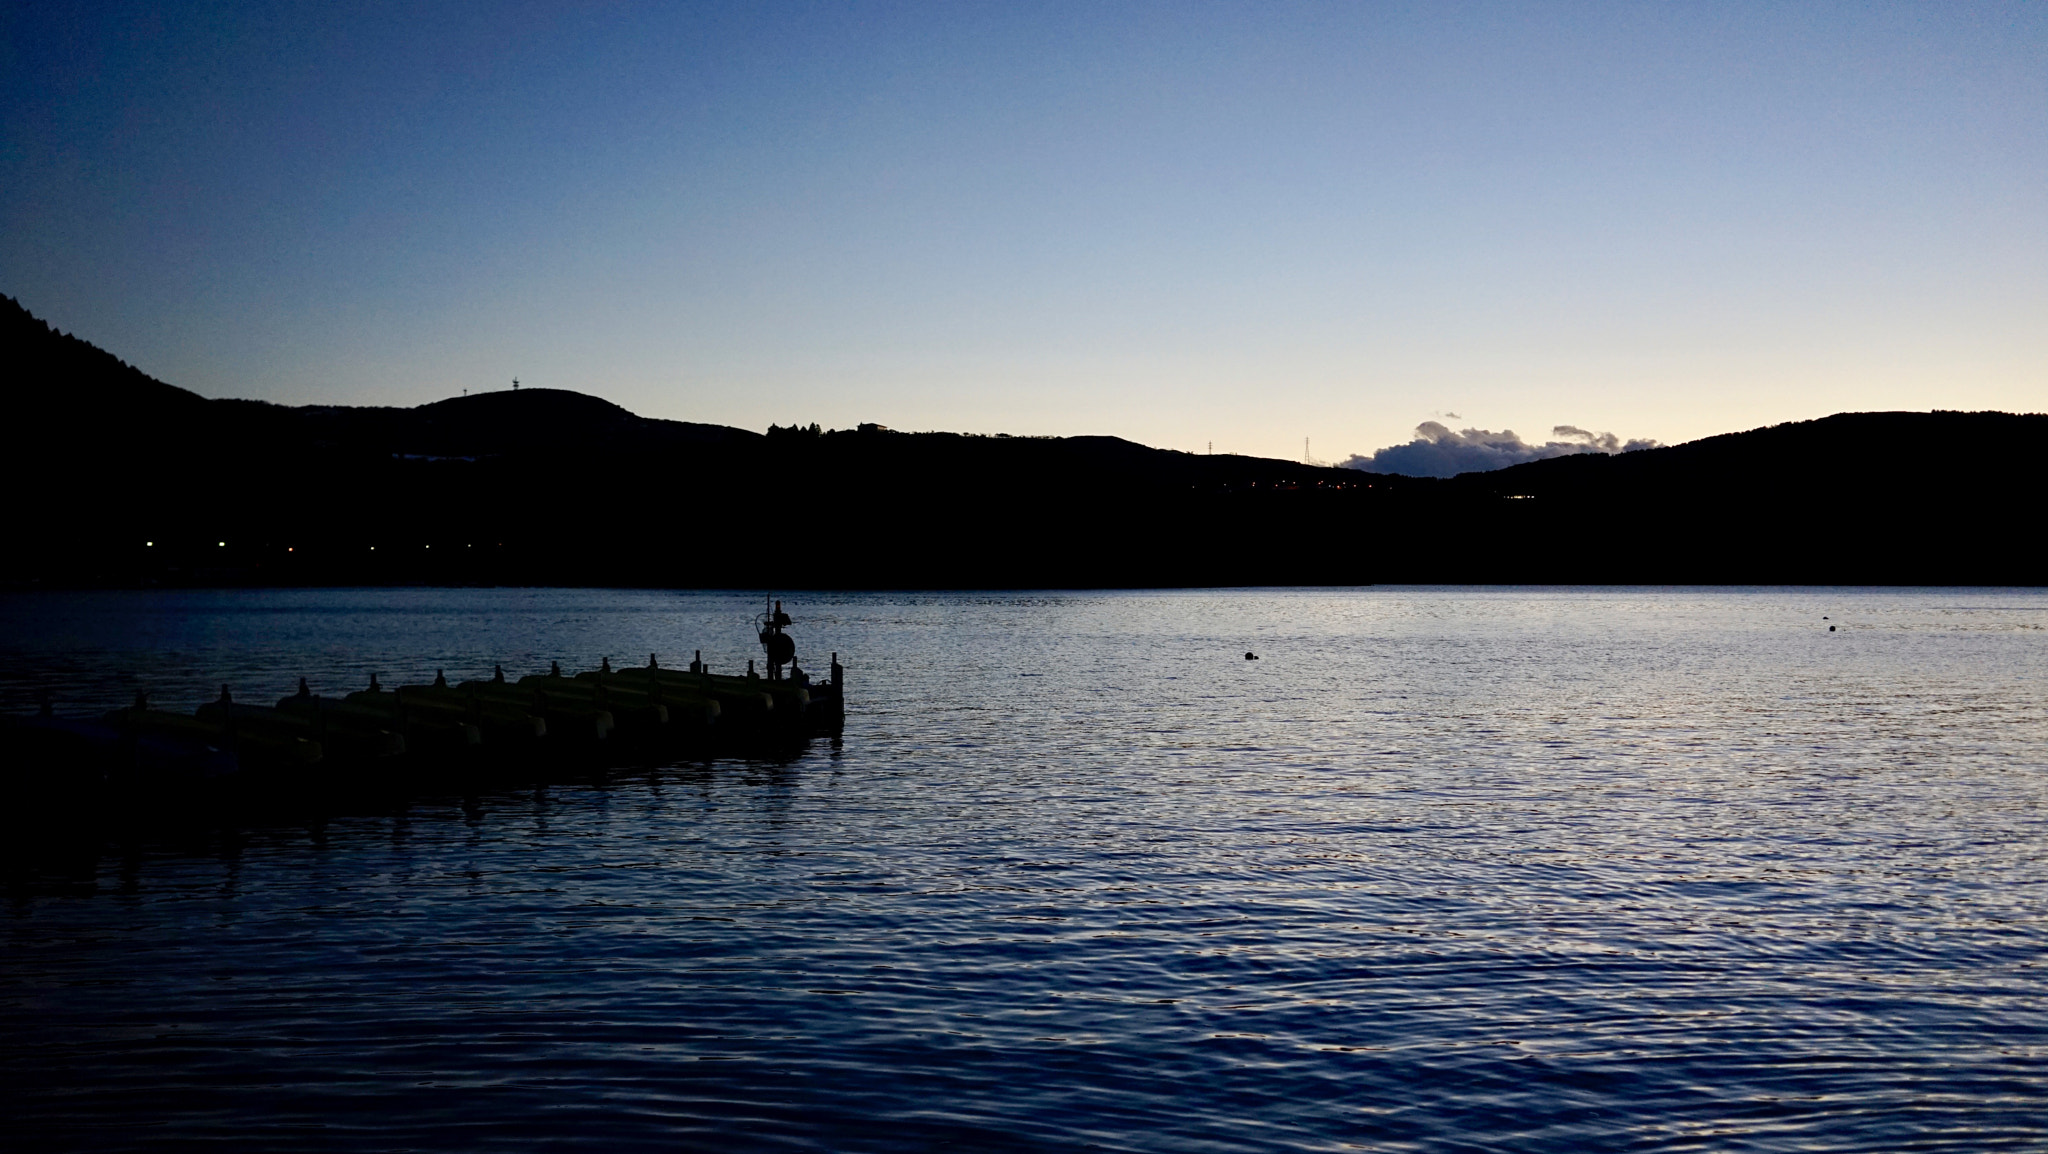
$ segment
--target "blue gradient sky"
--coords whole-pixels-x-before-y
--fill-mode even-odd
[[[0,15],[0,292],[171,382],[214,396],[402,405],[521,382],[591,391],[649,415],[753,426],[794,421],[1022,433],[1112,433],[1167,447],[1299,456],[1304,435],[1330,460],[1406,439],[1416,422],[1444,413],[1539,440],[1558,422],[1669,441],[1857,408],[2048,408],[2048,4],[1657,5],[1129,4],[759,5],[515,4],[78,5],[39,0]]]

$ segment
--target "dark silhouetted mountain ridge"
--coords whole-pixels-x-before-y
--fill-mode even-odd
[[[1586,454],[1535,461],[1492,472],[1460,475],[1450,485],[1462,490],[1511,491],[1562,497],[1645,486],[1666,490],[1701,487],[1708,492],[1774,493],[1790,491],[1831,501],[1860,500],[1880,493],[1899,498],[1926,489],[1929,477],[1940,477],[1944,490],[1957,484],[1983,487],[1986,494],[2023,486],[2039,473],[2042,448],[2048,445],[2048,416],[1981,412],[1853,412],[1712,437],[1679,445],[1615,455]]]
[[[296,406],[205,398],[163,383],[0,300],[0,364],[7,365],[7,478],[20,498],[5,579],[17,583],[247,582],[304,583],[425,581],[743,586],[1002,587],[1420,582],[2041,583],[2047,577],[2031,540],[2045,494],[2040,454],[2048,417],[1987,413],[1849,413],[1628,454],[1561,457],[1442,481],[1156,449],[1111,437],[1018,437],[775,426],[767,432],[645,418],[598,398],[552,388],[493,392],[410,407]]]

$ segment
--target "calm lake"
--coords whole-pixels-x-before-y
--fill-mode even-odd
[[[12,855],[0,932],[0,1095],[8,1148],[788,1150],[1988,1151],[2048,1142],[2048,590],[1361,589],[1079,593],[782,594],[807,668],[837,651],[849,678],[845,734],[783,761],[693,761],[333,818],[322,826],[152,832],[70,855]],[[26,713],[44,686],[73,714],[125,704],[137,689],[186,710],[231,684],[240,701],[414,680],[619,662],[745,668],[756,595],[629,591],[374,590],[0,594],[0,706]]]

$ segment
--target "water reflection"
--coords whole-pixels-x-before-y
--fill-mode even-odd
[[[0,957],[0,1071],[17,1131],[35,1146],[112,1150],[176,1135],[227,1147],[555,1146],[866,1149],[1400,1149],[2025,1148],[2039,1146],[2048,1020],[2037,977],[2044,941],[2044,596],[2031,592],[1365,590],[1313,592],[791,598],[853,669],[857,689],[842,746],[819,741],[787,758],[630,767],[302,824],[152,831],[41,861],[13,886]],[[644,652],[719,628],[718,596],[408,590],[386,614],[363,592],[325,609],[296,601],[119,608],[148,621],[81,623],[116,601],[46,615],[139,678],[209,691],[211,661],[284,685],[339,650],[384,663],[410,645],[427,664],[491,646],[535,654]],[[81,660],[70,674],[82,694],[116,687]],[[15,659],[60,647],[15,630]],[[261,630],[218,618],[265,614]]]

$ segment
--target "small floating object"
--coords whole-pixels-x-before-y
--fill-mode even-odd
[[[1246,661],[1252,661],[1259,660],[1259,658],[1253,651],[1247,651],[1244,656]]]
[[[1836,631],[1836,626],[1831,624],[1829,627],[1829,631],[1832,632]]]

